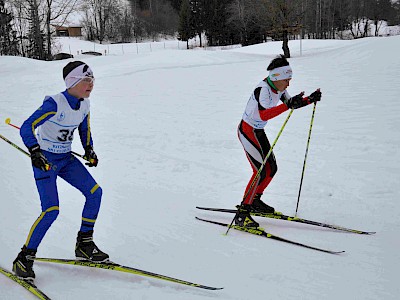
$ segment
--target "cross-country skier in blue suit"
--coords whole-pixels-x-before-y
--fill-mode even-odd
[[[42,105],[21,126],[20,134],[31,155],[34,176],[41,202],[42,212],[32,226],[22,250],[13,263],[13,270],[16,275],[25,278],[34,278],[33,264],[37,249],[46,233],[59,214],[59,201],[56,182],[58,176],[82,192],[86,199],[82,214],[82,220],[80,229],[78,233],[75,254],[78,259],[84,259],[99,262],[107,261],[109,256],[98,248],[93,241],[93,230],[101,204],[102,190],[85,167],[71,152],[71,147],[74,131],[78,129],[85,152],[84,158],[90,162],[85,164],[91,167],[97,167],[98,159],[94,151],[90,125],[90,103],[88,98],[94,87],[94,74],[88,65],[80,61],[75,61],[67,64],[63,70],[63,76],[66,86],[66,90],[53,96],[46,96]]]

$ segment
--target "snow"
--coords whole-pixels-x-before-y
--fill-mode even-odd
[[[186,42],[175,40],[165,40],[158,42],[123,43],[118,43],[114,44],[106,43],[100,44],[84,40],[78,37],[55,37],[53,41],[56,54],[61,52],[70,54],[75,57],[81,55],[82,52],[86,52],[93,51],[98,52],[105,56],[110,55],[115,56],[119,56],[127,54],[137,54],[148,53],[161,50],[172,49],[186,49]]]
[[[400,36],[382,38],[370,38],[347,41],[303,41],[303,56],[299,51],[299,41],[293,41],[291,64],[294,71],[294,77],[288,90],[293,96],[303,90],[308,94],[320,87],[324,99],[317,105],[298,213],[301,217],[363,230],[376,231],[377,235],[367,236],[345,233],[277,220],[257,219],[268,232],[303,243],[335,250],[347,250],[343,255],[332,255],[294,246],[232,230],[224,237],[226,228],[194,220],[196,216],[229,223],[233,215],[195,210],[195,205],[232,208],[239,203],[250,175],[250,167],[236,135],[236,129],[251,91],[267,73],[266,68],[270,60],[280,52],[281,43],[274,42],[226,51],[191,51],[169,49],[136,54],[134,43],[127,52],[98,57],[79,55],[75,58],[86,61],[93,68],[96,78],[95,88],[91,96],[92,128],[99,167],[89,169],[103,189],[103,200],[95,231],[95,241],[101,249],[109,253],[112,260],[122,264],[206,285],[225,288],[220,291],[209,291],[140,276],[87,268],[35,263],[36,284],[52,299],[289,299],[397,299],[400,289],[396,279],[400,262],[398,233],[399,225],[400,146],[399,121]],[[9,269],[41,209],[29,159],[6,143],[0,140],[1,218],[1,248],[0,265]],[[39,106],[45,95],[64,90],[61,71],[67,61],[42,62],[23,58],[0,56],[0,121],[9,118],[18,126]],[[312,110],[310,105],[293,113],[274,150],[278,163],[278,173],[262,198],[285,214],[294,214]],[[82,195],[59,179],[60,214],[39,247],[38,256],[72,258],[84,200]],[[35,299],[30,293],[4,276],[0,276],[0,299]],[[288,113],[284,113],[269,122],[265,130],[270,141],[274,140]],[[22,147],[18,131],[2,122],[0,133]],[[84,153],[76,135],[73,147],[74,151]]]

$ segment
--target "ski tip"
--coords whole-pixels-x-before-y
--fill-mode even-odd
[[[223,287],[219,288],[221,287],[214,287],[199,285],[195,286],[201,288],[208,290],[220,290],[224,289]]]
[[[371,235],[376,234],[376,232],[364,231],[355,230],[351,230],[348,232],[353,233],[364,235]]]

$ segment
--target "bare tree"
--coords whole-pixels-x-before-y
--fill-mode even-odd
[[[135,22],[135,18],[132,14],[128,1],[122,0],[82,0],[83,4],[83,9],[85,13],[84,24],[88,39],[93,40],[97,40],[101,43],[105,40],[127,40],[131,38],[126,35],[132,32],[132,28],[134,28]]]
[[[15,27],[20,39],[22,54],[26,56],[44,60],[48,60],[52,59],[52,41],[51,37],[55,30],[51,26],[52,21],[57,21],[58,25],[63,25],[66,19],[75,7],[78,0],[12,0],[9,4],[13,10],[16,20]],[[29,43],[24,42],[28,40]]]
[[[84,3],[85,13],[86,11],[87,25],[91,27],[89,29],[96,39],[97,39],[101,44],[105,37],[106,25],[110,16],[109,14],[111,6],[112,6],[113,2],[112,0],[85,0]]]
[[[51,26],[51,22],[57,20],[58,24],[56,25],[62,26],[65,22],[70,13],[74,10],[77,4],[78,0],[46,0],[44,4],[45,4],[44,13],[45,11],[45,17],[46,39],[48,60],[52,60],[52,40],[51,38],[54,31]]]
[[[269,32],[274,36],[282,40],[283,42],[282,47],[285,57],[290,58],[290,50],[288,44],[289,38],[289,34],[297,33],[301,27],[301,0],[262,0],[268,13],[268,17],[270,21],[271,26]]]

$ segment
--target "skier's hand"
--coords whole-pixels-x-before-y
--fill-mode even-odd
[[[288,100],[287,101],[286,105],[287,105],[289,109],[297,109],[302,107],[306,105],[307,105],[307,103],[303,98],[304,92],[301,92],[301,93],[293,97],[292,97]]]
[[[85,152],[84,159],[88,160],[88,162],[84,164],[90,167],[97,167],[98,163],[98,159],[96,154],[93,149],[94,148],[90,145],[85,148]]]
[[[29,151],[31,155],[32,165],[37,168],[38,168],[43,171],[47,171],[51,169],[51,165],[43,154],[38,144],[35,145],[29,148]]]
[[[320,90],[321,89],[317,89],[317,90],[313,92],[313,93],[308,96],[308,99],[310,103],[314,103],[318,101],[321,101],[321,98],[322,94]]]

